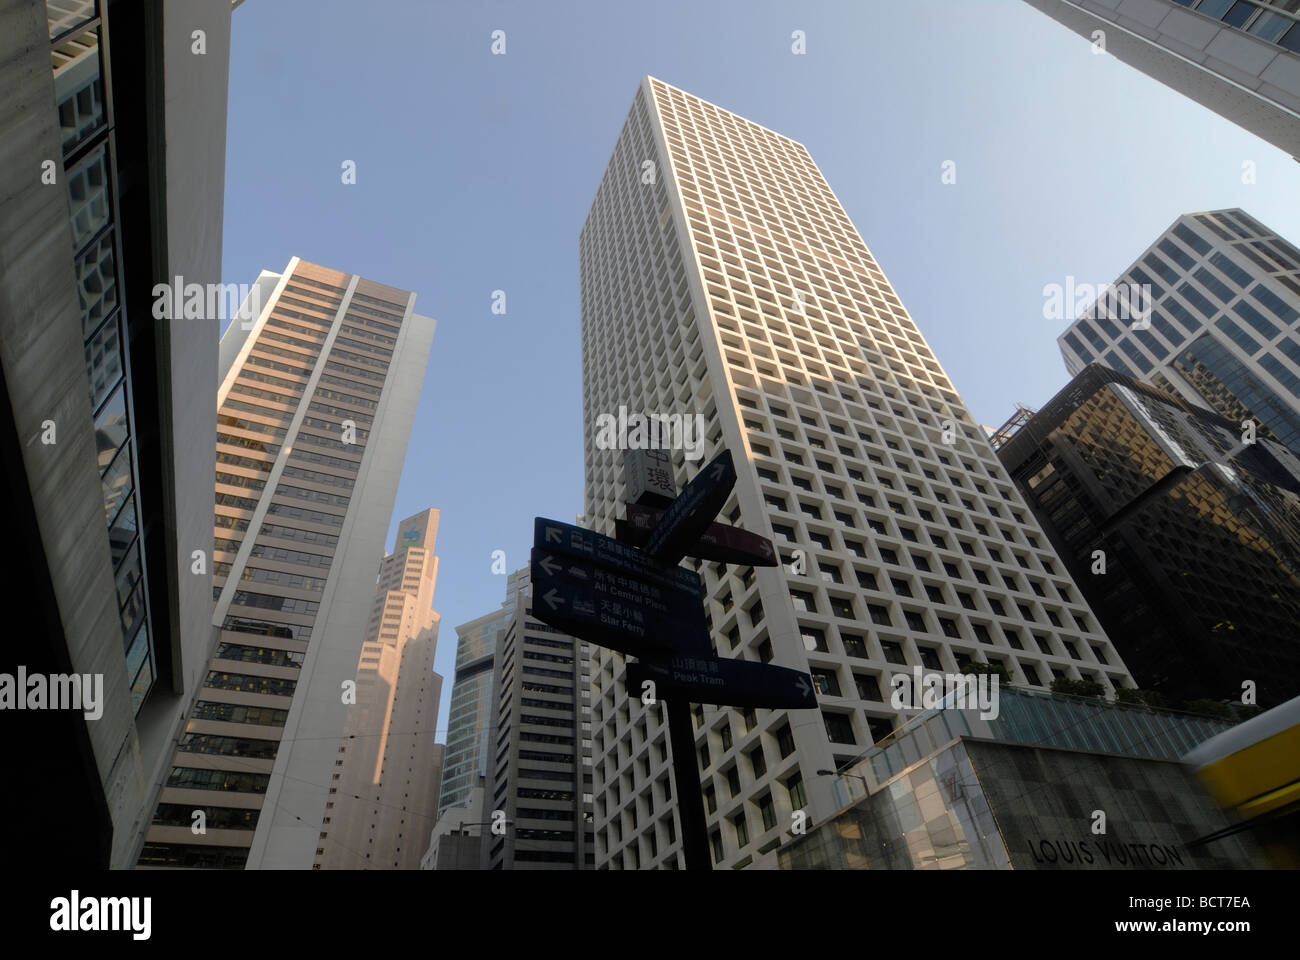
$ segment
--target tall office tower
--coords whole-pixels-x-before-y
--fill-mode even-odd
[[[489,740],[493,750],[483,800],[486,869],[588,869],[594,865],[591,828],[592,797],[590,699],[590,651],[588,645],[532,618],[528,567],[509,576],[508,596],[514,598],[513,610],[494,660],[493,690],[498,690]],[[504,833],[495,831],[491,820],[503,818]]]
[[[1280,442],[1300,455],[1300,251],[1239,209],[1181,215],[1114,284],[1126,290],[1132,284],[1149,285],[1153,306],[1149,324],[1128,314],[1120,318],[1110,302],[1084,309],[1058,340],[1068,370],[1074,375],[1093,360],[1212,409],[1237,422],[1255,421],[1260,435]]]
[[[443,679],[433,669],[440,616],[431,609],[438,562],[433,552],[439,511],[430,508],[400,523],[394,552],[383,559],[356,671],[356,701],[348,709],[314,864],[317,869],[417,869],[436,819],[443,750],[436,740],[439,695]]]
[[[10,174],[0,188],[0,452],[13,558],[3,582],[11,636],[0,664],[1,674],[50,677],[74,673],[103,682],[98,708],[0,713],[8,771],[23,783],[3,846],[18,863],[33,843],[33,860],[102,868],[132,864],[184,711],[202,673],[211,637],[208,583],[190,572],[192,551],[209,552],[215,410],[203,386],[216,383],[217,316],[169,319],[155,312],[154,284],[177,275],[196,284],[219,283],[231,8],[192,0],[142,4],[87,0],[20,1],[0,4],[0,161]],[[206,56],[191,55],[192,31],[205,31]]]
[[[1300,462],[1284,446],[1265,438],[1242,446],[1239,424],[1099,365],[1091,364],[997,450],[1141,688],[1158,690],[1172,703],[1201,698],[1241,700],[1245,682],[1256,684],[1258,702],[1271,707],[1300,693],[1300,507]]]
[[[1027,0],[1030,4],[1096,44],[1101,30],[1107,52],[1294,156],[1300,156],[1300,5],[1294,0]]]
[[[588,526],[612,536],[623,496],[622,451],[597,448],[596,417],[619,410],[704,416],[707,444],[694,470],[724,446],[736,456],[738,483],[718,518],[774,539],[787,563],[777,568],[701,566],[717,653],[810,671],[822,695],[820,712],[697,708],[695,729],[715,864],[731,868],[755,863],[789,835],[798,810],[814,821],[833,810],[832,780],[817,771],[842,767],[893,728],[890,675],[917,667],[955,671],[971,660],[1002,663],[1019,684],[1048,684],[1054,676],[1095,678],[1112,688],[1132,681],[1035,521],[803,145],[648,77],[640,87],[580,237]],[[627,868],[680,865],[664,713],[626,695],[622,655],[597,647],[593,660],[592,717],[597,794],[595,817],[598,867]],[[675,452],[678,487],[688,478],[683,455]]]
[[[465,804],[472,791],[486,775],[489,757],[489,730],[492,718],[492,683],[494,658],[500,639],[514,612],[514,604],[457,626],[458,644],[446,740],[446,749],[437,814],[440,819],[448,809]]]
[[[222,339],[216,444],[216,504],[211,623],[220,633],[180,739],[139,861],[140,865],[309,869],[315,858],[345,718],[343,682],[355,680],[397,486],[433,336],[434,320],[413,313],[415,294],[292,258],[283,274],[262,273],[257,282],[262,308],[254,323],[232,322]],[[204,811],[206,833],[192,833],[194,810]]]

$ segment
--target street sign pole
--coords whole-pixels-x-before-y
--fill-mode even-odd
[[[672,762],[675,805],[677,809],[684,866],[687,871],[712,871],[712,863],[708,840],[706,818],[689,702],[683,696],[660,700],[665,709]],[[619,530],[619,539],[630,544],[631,530],[624,528]],[[636,691],[629,691],[630,695],[637,696]]]
[[[684,555],[725,563],[772,566],[778,563],[774,546],[764,537],[714,521],[737,480],[731,454],[725,450],[698,473],[676,498],[669,457],[661,452],[633,451],[627,461],[628,519],[616,524],[616,539],[544,518],[536,518],[534,548],[530,557],[535,617],[578,638],[641,658],[626,668],[630,696],[640,696],[645,682],[655,701],[665,704],[683,857],[686,870],[713,869],[690,703],[695,701],[725,705],[793,709],[815,709],[816,699],[809,675],[785,668],[717,657],[709,636],[700,577],[677,565]]]
[[[683,697],[675,697],[665,702],[672,757],[675,795],[681,831],[681,842],[686,871],[708,871],[713,869],[707,833],[707,826],[689,702]]]

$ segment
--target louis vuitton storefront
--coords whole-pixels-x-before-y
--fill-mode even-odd
[[[1240,834],[1198,843],[1230,823],[1179,758],[1228,725],[1216,720],[1101,701],[1003,688],[998,718],[982,720],[978,711],[940,708],[925,711],[838,774],[836,789],[843,806],[834,816],[776,852],[781,869],[990,869],[1083,870],[1251,868],[1265,865],[1249,836]]]

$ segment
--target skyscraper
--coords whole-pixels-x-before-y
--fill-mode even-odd
[[[1097,364],[1090,365],[997,450],[1141,687],[1160,691],[1171,705],[1202,698],[1239,701],[1250,688],[1261,705],[1274,706],[1300,693],[1300,509],[1300,462],[1278,443],[1261,437],[1243,446],[1238,423]]]
[[[381,563],[369,621],[356,670],[356,702],[349,706],[321,829],[315,867],[327,869],[417,869],[436,818],[443,749],[436,741],[439,696],[443,679],[433,671],[440,616],[431,609],[438,565],[433,551],[439,512],[430,508],[400,523],[394,550]]]
[[[649,77],[643,79],[580,236],[587,525],[612,536],[624,493],[621,451],[597,447],[597,417],[620,411],[704,416],[703,464],[725,446],[735,456],[739,480],[719,519],[773,538],[785,562],[776,569],[696,564],[704,580],[714,645],[720,656],[770,662],[810,672],[819,689],[819,712],[695,708],[695,734],[715,865],[741,868],[770,853],[807,817],[815,821],[833,810],[832,778],[818,771],[841,768],[895,727],[889,678],[917,667],[954,672],[973,660],[1002,665],[1019,684],[1046,685],[1056,676],[1095,679],[1109,689],[1133,683],[1064,567],[803,145],[785,137]],[[626,695],[623,656],[593,647],[592,692],[596,865],[613,869],[680,866],[664,710]],[[690,477],[682,451],[673,453],[678,488]]]
[[[415,294],[294,259],[282,274],[263,273],[256,283],[264,305],[254,323],[232,322],[222,338],[216,445],[216,504],[211,623],[220,633],[165,780],[139,865],[310,869],[315,857],[345,717],[344,681],[354,682],[398,482],[435,327],[433,319],[413,313]],[[205,833],[195,832],[195,809],[204,812]]]
[[[0,159],[13,174],[0,187],[0,381],[5,411],[0,418],[0,457],[15,560],[4,580],[4,605],[17,643],[7,645],[0,673],[98,678],[102,689],[95,716],[77,709],[3,714],[7,759],[27,786],[14,795],[12,857],[30,840],[40,861],[100,867],[132,864],[186,705],[201,676],[210,645],[210,599],[206,578],[191,574],[191,553],[209,554],[215,412],[208,389],[215,384],[218,317],[209,313],[173,318],[155,312],[154,283],[178,275],[199,286],[219,282],[231,6],[188,0],[160,5],[147,17],[144,5],[91,0],[7,3],[0,32]],[[206,56],[189,56],[194,31],[205,35]]]
[[[1093,360],[1216,411],[1237,422],[1254,421],[1260,435],[1278,441],[1300,456],[1300,251],[1239,209],[1181,215],[1115,283],[1117,288],[1135,284],[1149,286],[1152,308],[1149,323],[1141,317],[1115,317],[1110,303],[1094,304],[1083,310],[1058,340],[1067,368],[1073,375]]]
[[[1094,42],[1104,38],[1105,51],[1293,155],[1300,156],[1300,6],[1290,0],[1027,0],[1031,5]]]
[[[594,864],[591,827],[592,794],[590,700],[590,651],[588,645],[531,618],[531,595],[528,567],[509,576],[508,599],[513,609],[494,660],[493,687],[496,693],[490,739],[492,753],[484,795],[483,853],[486,869],[590,869]]]
[[[446,748],[438,807],[439,818],[448,809],[464,804],[472,791],[486,775],[489,759],[489,733],[493,710],[492,685],[494,657],[503,633],[514,611],[513,603],[457,627],[458,644],[446,739]]]

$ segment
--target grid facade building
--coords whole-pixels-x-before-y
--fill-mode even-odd
[[[490,738],[492,754],[484,794],[483,856],[485,869],[506,870],[590,869],[595,865],[592,847],[592,769],[590,707],[590,646],[531,618],[530,573],[526,568],[509,575],[508,596],[513,600],[512,611],[496,653],[492,686],[497,692]]]
[[[1109,53],[1294,156],[1300,156],[1300,0],[1027,0],[1032,6],[1096,43],[1100,34]]]
[[[1143,318],[1114,318],[1109,303],[1083,310],[1058,340],[1067,368],[1073,376],[1094,361],[1211,409],[1239,423],[1248,419],[1257,423],[1259,435],[1279,442],[1300,456],[1300,250],[1239,209],[1183,215],[1148,248],[1116,282],[1116,288],[1130,284],[1150,285],[1152,307],[1148,326]]]
[[[702,465],[725,446],[737,456],[738,483],[718,518],[774,539],[785,565],[759,569],[701,564],[713,641],[719,656],[757,660],[810,671],[820,693],[818,712],[694,708],[695,732],[715,865],[736,868],[762,862],[791,832],[797,810],[814,820],[833,810],[832,780],[816,771],[842,766],[894,728],[889,676],[913,668],[954,671],[973,660],[1002,664],[1019,684],[1046,685],[1056,676],[1095,679],[1108,688],[1133,685],[1126,668],[803,145],[649,77],[643,79],[580,236],[586,475],[585,515],[590,528],[611,535],[624,497],[621,452],[596,447],[596,418],[622,406],[647,413],[704,415],[706,441]],[[595,647],[591,669],[597,867],[616,869],[681,866],[663,705],[648,708],[625,692],[623,656]],[[674,452],[677,487],[690,478],[681,452]]]
[[[414,313],[414,294],[293,258],[283,274],[262,273],[263,309],[249,330],[233,321],[223,337],[217,419],[212,614],[219,635],[167,775],[139,863],[145,867],[310,868],[314,861],[344,723],[343,682],[355,679],[398,481],[433,335],[434,321]],[[206,833],[191,832],[194,810],[205,812]]]
[[[430,508],[401,522],[394,551],[383,559],[356,671],[355,703],[349,705],[313,867],[317,869],[417,869],[436,819],[443,750],[436,742],[436,725],[442,677],[433,671],[440,616],[432,608],[438,563],[434,550],[439,512]]]

